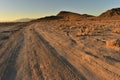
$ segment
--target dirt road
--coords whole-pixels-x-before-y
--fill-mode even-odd
[[[64,57],[60,56],[58,52],[46,41],[43,37],[32,28],[27,27],[25,28],[19,29],[19,30],[13,33],[8,36],[9,38],[4,40],[1,44],[0,49],[0,80],[86,80],[86,78],[75,69]]]
[[[119,34],[109,32],[114,28],[112,27],[106,27],[111,25],[113,25],[108,22],[99,23],[95,24],[94,22],[92,23],[87,23],[83,24],[83,22],[77,22],[52,21],[48,22],[39,22],[16,24],[8,26],[0,27],[0,76],[0,80],[119,80],[120,78],[120,52],[116,50],[108,48],[105,47],[105,42],[108,40],[115,39],[113,38],[119,39]],[[80,31],[84,32],[78,35],[78,32],[82,32]],[[87,30],[88,26],[90,30],[92,31]],[[92,28],[91,25],[95,25]],[[79,30],[82,29],[81,31]]]

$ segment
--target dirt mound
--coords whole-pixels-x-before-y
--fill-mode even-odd
[[[107,48],[111,48],[116,50],[120,50],[120,39],[112,39],[114,40],[110,40],[106,42],[106,46]]]
[[[119,16],[120,18],[120,8],[112,8],[114,9],[108,10],[100,15],[101,16],[98,16],[104,18],[102,17],[106,18],[113,17],[118,17]]]

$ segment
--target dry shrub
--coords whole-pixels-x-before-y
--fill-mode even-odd
[[[111,32],[120,34],[120,28],[116,28]]]
[[[90,26],[91,27],[84,28],[80,28],[78,32],[77,33],[78,36],[83,35],[91,35],[95,28]]]
[[[120,51],[120,39],[115,39],[107,41],[106,42],[106,47],[109,48],[113,49],[118,50]]]

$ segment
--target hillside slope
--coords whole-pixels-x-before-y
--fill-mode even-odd
[[[114,8],[109,10],[108,10],[100,15],[99,17],[102,18],[120,18],[120,8]]]

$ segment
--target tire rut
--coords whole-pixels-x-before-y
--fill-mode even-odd
[[[8,48],[10,48],[10,51],[9,49],[5,51],[9,51],[8,52],[3,54],[9,54],[9,55],[5,61],[4,63],[6,64],[6,67],[2,77],[1,80],[14,80],[15,79],[17,70],[16,71],[15,65],[17,58],[18,54],[19,56],[19,51],[20,51],[23,45],[24,40],[23,35],[23,33],[21,32],[19,32],[12,35],[19,34],[17,35],[16,35],[16,39],[13,40],[15,41],[12,41],[9,45],[8,43]]]
[[[83,75],[70,64],[65,58],[59,55],[59,53],[57,53],[57,52],[45,39],[39,34],[38,34],[34,29],[33,34],[35,34],[35,35],[40,43],[42,44],[40,45],[44,45],[42,46],[46,48],[44,49],[48,49],[46,50],[50,52],[45,54],[47,55],[45,56],[50,56],[50,60],[53,61],[59,61],[57,62],[56,63],[60,62],[59,63],[58,65],[63,65],[64,69],[65,70],[69,71],[66,73],[71,75],[68,76],[72,78],[68,78],[67,80],[71,80],[69,79],[73,80],[71,79],[76,80],[87,80]],[[66,77],[65,75],[63,78],[65,79]],[[63,73],[65,72],[61,72],[59,73]],[[55,65],[55,62],[53,62],[54,63]],[[61,74],[60,76],[62,76]],[[62,79],[62,77],[60,78]],[[55,60],[52,60],[53,59]]]

